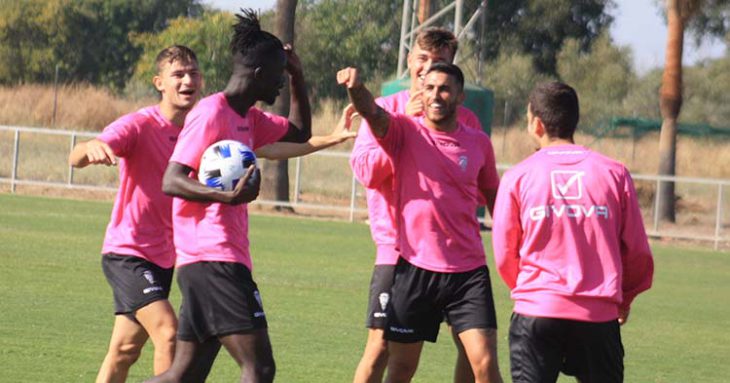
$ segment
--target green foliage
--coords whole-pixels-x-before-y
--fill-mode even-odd
[[[692,67],[686,68],[684,72],[684,101],[682,109],[681,120],[688,122],[704,122],[717,127],[730,127],[730,94],[727,87],[730,86],[730,54],[726,54],[722,59],[709,60]]]
[[[159,31],[166,27],[168,19],[197,12],[200,8],[196,0],[169,0],[165,1],[129,0],[33,0],[21,1],[3,0],[0,4],[0,66],[7,67],[0,72],[0,83],[49,82],[54,78],[55,66],[58,64],[63,80],[73,82],[85,81],[121,89],[131,75],[131,71],[142,50],[133,45],[130,38],[133,34]]]
[[[499,112],[508,114],[506,116],[497,114],[497,118],[501,118],[498,122],[506,121],[508,125],[525,115],[528,93],[539,82],[550,80],[550,76],[538,73],[535,69],[530,56],[523,54],[508,54],[503,52],[497,59],[486,64],[484,86],[491,89],[495,92],[495,99]],[[506,101],[507,105],[504,111],[500,110]]]
[[[558,56],[558,63],[557,67],[561,80],[574,87],[578,93],[581,105],[581,126],[592,126],[613,116],[623,114],[622,101],[626,98],[635,82],[635,77],[632,67],[630,49],[613,45],[609,35],[605,33],[596,40],[588,52],[581,51],[579,40],[568,39]]]
[[[558,54],[567,39],[577,39],[581,50],[587,50],[598,36],[605,31],[612,21],[608,11],[615,4],[610,0],[586,0],[582,1],[562,0],[513,0],[509,1],[489,0],[485,35],[486,55],[487,59],[495,59],[503,50],[520,52],[530,56],[538,72],[553,75],[557,74],[556,66]]]
[[[127,88],[135,94],[144,88],[144,93],[154,93],[154,88],[150,86],[151,78],[157,74],[155,60],[159,52],[163,49],[174,44],[187,46],[196,53],[206,86],[206,93],[218,92],[226,85],[231,73],[231,55],[229,47],[232,34],[232,26],[235,21],[232,14],[225,12],[205,12],[201,17],[195,19],[184,17],[180,17],[171,21],[169,26],[163,31],[159,33],[147,33],[136,36],[133,40],[134,44],[143,49],[143,53],[138,61],[131,81]]]
[[[361,0],[344,1],[340,0],[307,0],[298,2],[295,47],[302,61],[308,83],[315,98],[329,98],[343,94],[335,79],[336,71],[347,66],[358,66],[365,81],[376,79],[379,75],[388,76],[394,73],[397,63],[400,26],[401,5],[396,2]]]

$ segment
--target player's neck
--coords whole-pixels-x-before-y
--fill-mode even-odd
[[[180,127],[184,125],[185,118],[190,109],[181,109],[176,107],[170,103],[162,101],[159,105],[160,110],[160,114],[174,125]]]
[[[428,129],[439,132],[444,133],[449,133],[454,132],[458,128],[458,124],[455,117],[451,118],[437,122],[431,120],[427,118],[424,118],[424,124]]]
[[[226,87],[223,91],[223,93],[230,107],[238,114],[243,117],[245,117],[249,109],[254,105],[257,100],[250,86],[250,82],[245,78],[237,78],[234,76],[229,81]]]
[[[545,135],[540,139],[540,144],[542,148],[566,145],[574,145],[575,143],[572,138],[551,138]]]

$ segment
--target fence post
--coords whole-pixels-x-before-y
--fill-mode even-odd
[[[14,136],[14,141],[13,158],[11,174],[11,193],[15,193],[16,189],[17,171],[18,166],[19,150],[19,137],[20,133],[19,129],[15,129]]]
[[[301,156],[296,158],[295,179],[294,201],[296,205],[299,201],[300,190],[301,170]]]
[[[722,213],[723,193],[723,185],[721,182],[718,186],[718,191],[717,208],[716,215],[715,236],[715,240],[714,249],[715,251],[719,250],[720,237],[721,229]]]
[[[654,232],[656,236],[658,233],[658,228],[659,214],[658,214],[660,198],[660,190],[661,182],[662,182],[660,178],[658,178],[655,193],[655,205],[653,214]]]
[[[69,164],[68,167],[68,184],[69,186],[73,185],[74,167]],[[70,149],[69,153],[73,150],[76,144],[77,138],[77,136],[75,132],[71,135],[70,145]]]
[[[353,175],[352,179],[351,186],[350,211],[350,223],[354,222],[354,214],[355,206],[356,192],[357,184],[356,179]]]

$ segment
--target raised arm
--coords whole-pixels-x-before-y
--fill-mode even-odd
[[[349,98],[355,109],[368,123],[374,135],[381,138],[385,136],[388,130],[390,119],[389,114],[376,104],[372,95],[360,80],[357,68],[349,67],[338,71],[337,76],[337,82],[347,88]]]
[[[251,202],[257,198],[260,186],[260,171],[252,165],[248,168],[246,173],[232,191],[223,191],[206,186],[191,178],[187,175],[194,169],[180,163],[174,161],[169,163],[164,175],[162,187],[164,193],[171,196],[183,198],[187,200],[202,202],[216,202],[234,205]]]
[[[257,157],[277,160],[301,156],[315,152],[340,143],[355,137],[356,133],[351,131],[352,118],[356,115],[353,105],[349,104],[343,111],[341,117],[333,130],[329,135],[312,137],[304,143],[277,142],[258,148],[255,152]]]
[[[290,109],[288,118],[290,123],[288,132],[279,141],[288,142],[305,143],[312,137],[311,130],[311,110],[307,94],[305,81],[302,68],[301,63],[292,46],[288,44],[284,47],[287,57],[287,72],[289,73]]]
[[[116,157],[113,151],[109,145],[102,141],[97,139],[93,139],[88,141],[79,143],[75,146],[69,155],[68,161],[71,166],[79,168],[85,167],[91,164],[115,165],[117,164]]]

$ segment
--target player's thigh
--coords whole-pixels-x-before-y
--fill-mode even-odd
[[[496,313],[488,270],[484,266],[467,272],[450,274],[446,277],[441,299],[447,321],[456,335],[464,331],[474,329],[497,329]]]
[[[239,365],[273,365],[274,362],[272,349],[267,329],[258,329],[249,332],[232,334],[219,337],[220,342]]]
[[[563,365],[564,347],[564,341],[567,334],[563,321],[559,319],[531,317],[513,313],[511,321],[509,333],[511,372],[513,382],[518,383],[554,383]]]
[[[167,299],[162,299],[151,303],[139,309],[135,314],[136,318],[145,329],[154,341],[174,340],[177,323],[177,319],[173,308]]]
[[[388,312],[388,320],[385,335],[385,340],[406,343],[411,343],[423,341],[435,342],[438,336],[439,326],[443,316],[443,312],[437,305],[437,298],[440,282],[441,274],[419,268],[401,260],[396,270],[392,292],[392,297]]]

